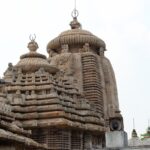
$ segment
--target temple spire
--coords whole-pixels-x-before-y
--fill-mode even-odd
[[[137,134],[137,133],[135,129],[135,121],[133,117],[133,125],[132,136],[131,134],[132,138],[137,137],[138,137]]]
[[[132,138],[137,137],[138,137],[137,134],[136,130],[134,128],[132,131]]]
[[[74,7],[74,8],[71,14],[73,18],[73,22],[72,20],[70,24],[71,28],[72,29],[81,29],[81,25],[78,21],[77,18],[79,15],[79,13],[77,9],[76,8],[76,0],[75,0]]]

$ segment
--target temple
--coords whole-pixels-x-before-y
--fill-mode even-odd
[[[70,24],[71,29],[63,32],[57,37],[50,41],[47,46],[48,57],[37,52],[38,46],[35,37],[30,37],[30,41],[28,45],[29,52],[20,56],[20,61],[16,64],[9,63],[8,67],[4,73],[3,79],[1,79],[0,88],[0,150],[27,150],[93,150],[100,149],[105,147],[105,133],[109,131],[123,131],[123,119],[120,113],[118,101],[117,89],[114,72],[109,59],[105,57],[105,53],[106,47],[105,42],[90,32],[82,29],[82,25],[78,22],[77,13],[72,14],[73,19]]]

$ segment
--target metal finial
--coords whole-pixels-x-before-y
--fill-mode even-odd
[[[30,33],[29,39],[32,41],[35,41],[36,37],[36,35],[35,34],[31,35]]]
[[[70,24],[71,28],[72,29],[81,29],[81,24],[78,22],[77,18],[79,15],[79,13],[77,9],[76,8],[76,0],[75,1],[75,5],[74,9],[71,14],[73,18],[73,22],[72,20]]]
[[[135,122],[133,117],[133,129],[135,129]]]
[[[74,8],[71,15],[72,15],[73,18],[77,18],[79,15],[79,13],[77,9],[76,8],[76,0],[74,0]]]
[[[71,14],[73,18],[77,18],[79,15],[79,13],[77,9],[75,9],[71,12],[73,13]]]

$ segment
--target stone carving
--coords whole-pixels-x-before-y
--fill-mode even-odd
[[[99,55],[103,57],[104,55],[104,51],[106,50],[102,47],[100,47],[99,51]]]
[[[72,58],[73,60],[72,55],[71,53],[62,53],[62,54],[55,56],[56,57],[52,59],[50,63],[51,65],[56,66],[60,69],[60,71],[65,73],[65,75],[70,76],[73,74],[73,68],[72,70],[73,66],[73,62]]]
[[[18,74],[22,74],[22,69],[20,68],[18,68],[17,72]]]
[[[35,74],[44,74],[45,72],[44,68],[42,67],[37,71],[36,70]]]
[[[85,43],[85,45],[83,47],[83,52],[90,52],[90,48],[89,43]]]
[[[31,40],[31,42],[29,42],[27,47],[29,48],[30,52],[34,52],[39,48],[37,42],[34,41],[36,40]]]
[[[51,62],[51,58],[57,55],[58,53],[54,51],[56,50],[51,49],[46,50],[49,52],[49,56],[48,61]]]
[[[4,74],[6,76],[11,76],[13,73],[13,67],[12,63],[8,63],[8,67]]]
[[[65,45],[62,45],[62,53],[66,53],[69,52],[69,46],[67,44],[63,44]]]
[[[16,70],[12,64],[13,63],[9,63],[8,66],[7,70],[4,72],[4,77],[5,75],[4,79],[8,82],[14,81],[15,79]]]

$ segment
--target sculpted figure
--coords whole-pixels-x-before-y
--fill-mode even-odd
[[[72,73],[72,68],[71,70],[73,63],[72,65],[73,61],[72,63],[73,56],[72,58],[72,53],[69,53],[69,48],[67,44],[66,44],[62,45],[62,47],[61,54],[56,56],[52,58],[50,64],[59,68],[61,72],[62,70],[65,74],[66,75],[71,75]]]
[[[12,75],[13,70],[13,66],[12,63],[8,63],[8,67],[4,74],[5,75]]]
[[[104,47],[100,47],[99,52],[99,53],[100,56],[104,56],[104,51],[105,51]]]
[[[69,50],[69,46],[67,44],[63,44],[65,45],[62,45],[62,53],[67,53]]]
[[[42,67],[37,71],[36,70],[35,74],[41,74],[45,73],[45,71],[43,67]]]
[[[90,48],[89,43],[85,43],[85,45],[83,47],[83,51],[85,52],[89,52],[90,50]]]
[[[58,53],[54,51],[56,50],[49,49],[48,48],[49,54],[48,62],[50,63],[52,58],[53,57],[57,55]]]

